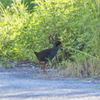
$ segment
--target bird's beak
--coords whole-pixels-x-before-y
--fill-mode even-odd
[[[62,42],[61,45],[64,45]]]

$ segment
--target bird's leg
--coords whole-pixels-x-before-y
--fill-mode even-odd
[[[43,65],[43,64],[38,61],[38,64]]]
[[[45,65],[43,65],[43,74],[45,74]]]
[[[45,74],[45,68],[46,68],[45,64],[43,64],[39,62],[37,63],[43,66],[43,74]]]
[[[47,75],[47,67],[45,66],[46,73]],[[46,62],[43,64],[46,65],[47,62]]]

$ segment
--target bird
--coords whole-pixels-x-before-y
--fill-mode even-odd
[[[34,50],[34,53],[38,60],[38,64],[39,64],[43,66],[43,74],[45,74],[46,63],[50,60],[54,58],[56,55],[58,51],[58,45],[64,45],[64,44],[57,40],[56,42],[55,40],[54,46],[51,48],[43,50],[39,52],[35,52]],[[42,60],[44,63],[41,63]]]

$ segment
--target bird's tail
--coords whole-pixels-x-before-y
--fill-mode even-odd
[[[34,51],[34,53],[36,56],[37,58],[38,54],[38,53]]]
[[[37,52],[34,51],[35,55]]]

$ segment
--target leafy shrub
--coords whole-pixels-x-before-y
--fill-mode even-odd
[[[1,12],[0,19],[0,57],[2,62],[8,61],[4,59],[12,59],[15,61],[32,60],[36,61],[35,55],[34,55],[33,51],[38,51],[36,52],[43,50],[43,49],[52,47],[52,43],[54,43],[54,41],[59,40],[64,43],[64,45],[58,53],[56,60],[61,63],[67,68],[68,68],[68,63],[65,63],[70,60],[78,65],[77,66],[76,70],[73,66],[72,70],[78,73],[83,73],[88,75],[88,73],[94,73],[98,74],[100,70],[98,72],[99,66],[98,68],[99,64],[100,55],[99,46],[100,42],[99,38],[100,28],[99,30],[100,22],[100,13],[99,9],[100,7],[100,3],[95,0],[87,0],[89,1],[83,0],[68,0],[62,0],[64,1],[58,0],[53,0],[55,1],[47,0],[45,1],[41,0],[36,0],[31,2],[35,4],[35,6],[33,9],[34,12],[28,12],[27,7],[23,6],[25,5],[20,3],[22,2],[17,0],[12,3],[10,8],[4,8],[2,4],[0,2],[0,8]],[[90,70],[91,67],[89,67],[89,71],[87,66],[91,63],[89,62],[92,62],[93,68],[91,72]],[[84,67],[87,68],[88,71],[85,70]],[[79,77],[79,74],[75,75]],[[53,59],[53,63],[55,62]]]

